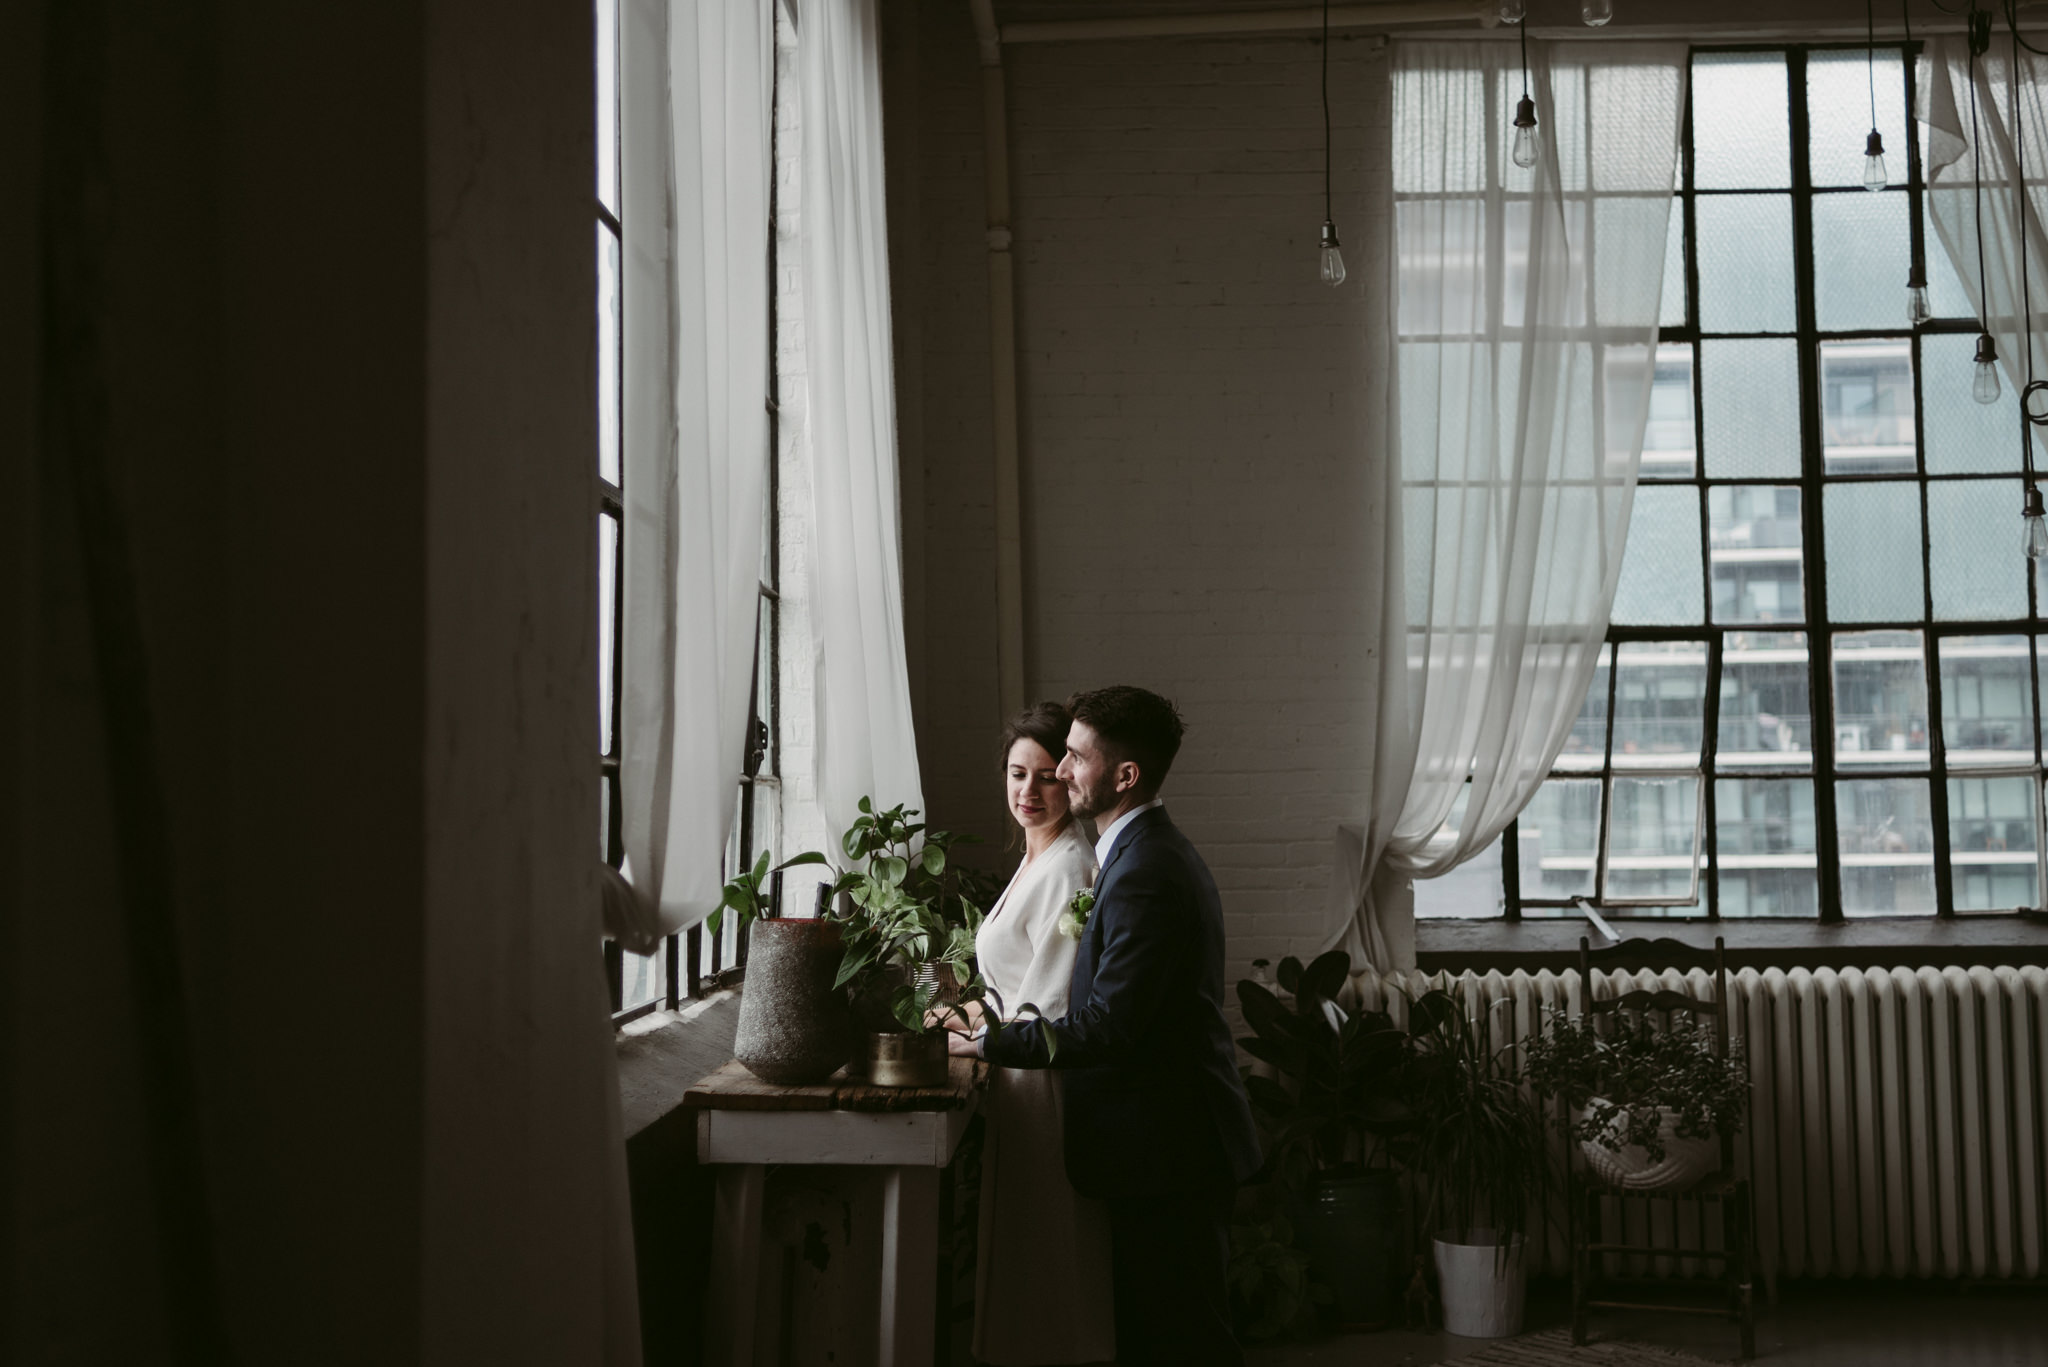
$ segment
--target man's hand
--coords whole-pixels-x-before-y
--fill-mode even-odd
[[[971,1001],[956,1008],[935,1008],[927,1011],[925,1018],[927,1027],[940,1025],[952,1033],[971,1035],[982,1029],[986,1021],[986,1015],[980,1001]]]
[[[948,1052],[950,1056],[977,1058],[981,1057],[980,1038],[959,1033],[948,1033]]]

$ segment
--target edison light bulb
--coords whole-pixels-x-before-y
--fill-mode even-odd
[[[1996,364],[1997,358],[1995,343],[1992,337],[1987,333],[1980,335],[1976,348],[1972,391],[1972,397],[1980,404],[1996,403],[2001,393]]]
[[[1606,25],[1613,17],[1613,0],[1583,0],[1581,11],[1582,20],[1587,26],[1597,27]]]
[[[1510,25],[1521,23],[1525,19],[1526,9],[1526,0],[1501,0],[1498,9],[1498,18],[1500,23]]]
[[[1512,159],[1515,165],[1526,169],[1534,166],[1537,158],[1534,130],[1538,126],[1532,98],[1525,94],[1519,101],[1513,123],[1515,131],[1512,143]]]
[[[1863,183],[1867,190],[1878,191],[1886,188],[1888,181],[1882,137],[1878,130],[1873,127],[1866,141],[1865,169]]]
[[[2030,485],[2027,491],[2023,523],[2023,552],[2030,561],[2039,561],[2048,556],[2048,516],[2044,516],[2043,498],[2038,487]]]
[[[1924,272],[1916,266],[1909,273],[1907,311],[1909,325],[1917,327],[1929,321],[1932,313]]]
[[[1326,220],[1322,228],[1320,252],[1320,278],[1322,283],[1333,288],[1342,284],[1347,276],[1341,252],[1337,231],[1333,221]]]

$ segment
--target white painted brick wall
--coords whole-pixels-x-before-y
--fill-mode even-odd
[[[1300,39],[1049,45],[1008,49],[1022,390],[1028,691],[1034,698],[1119,681],[1172,695],[1189,722],[1187,742],[1165,791],[1172,811],[1211,864],[1224,898],[1234,978],[1252,958],[1313,951],[1327,922],[1334,825],[1363,815],[1371,651],[1363,633],[1374,583],[1362,532],[1373,452],[1365,449],[1364,166],[1374,42],[1336,40],[1330,69],[1337,215],[1354,278],[1335,292],[1316,283],[1318,231],[1324,215],[1317,44]],[[893,90],[889,117],[917,119],[918,222],[895,227],[916,234],[923,376],[921,449],[926,529],[920,739],[933,819],[1000,838],[1000,800],[990,747],[996,724],[987,308],[978,73],[963,5],[926,3],[919,17],[916,90]]]

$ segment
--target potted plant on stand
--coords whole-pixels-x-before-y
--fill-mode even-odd
[[[1662,1004],[1654,994],[1644,994],[1644,1008],[1676,1008],[1661,1028],[1643,1009],[1614,1011],[1598,1026],[1593,1017],[1553,1016],[1545,1033],[1527,1046],[1526,1073],[1537,1092],[1567,1105],[1566,1134],[1578,1143],[1590,1169],[1606,1186],[1629,1191],[1652,1191],[1691,1184],[1720,1166],[1722,1138],[1739,1130],[1749,1087],[1745,1056],[1738,1042],[1724,1055],[1717,1051],[1713,1035],[1684,1010],[1692,1001],[1674,993]]]
[[[949,849],[963,837],[927,830],[904,805],[877,812],[870,798],[862,797],[856,822],[842,836],[842,850],[854,864],[830,885],[829,893],[842,907],[830,913],[843,935],[844,949],[836,974],[837,985],[851,989],[859,1044],[855,1062],[875,1085],[909,1087],[944,1086],[949,1075],[945,1031],[933,1018],[963,1017],[966,1004],[991,996],[975,969],[974,938],[982,917],[976,876],[949,863]]]
[[[1549,1191],[1550,1165],[1540,1110],[1523,1083],[1510,1046],[1495,1047],[1491,1018],[1505,1001],[1469,1011],[1449,993],[1431,990],[1410,1004],[1410,1034],[1415,1050],[1409,1083],[1416,1124],[1407,1151],[1409,1166],[1425,1194],[1422,1230],[1431,1233],[1446,1331],[1469,1337],[1503,1337],[1520,1331],[1526,1276],[1526,1228],[1529,1209]]]
[[[1245,1081],[1256,1115],[1266,1133],[1267,1166],[1286,1194],[1284,1213],[1317,1281],[1331,1289],[1334,1314],[1345,1328],[1383,1328],[1396,1316],[1396,1253],[1400,1211],[1392,1148],[1413,1120],[1401,1093],[1411,1054],[1409,1037],[1384,1013],[1347,1013],[1335,999],[1350,975],[1348,955],[1332,950],[1305,967],[1291,957],[1279,964],[1279,984],[1293,996],[1291,1008],[1255,979],[1240,980],[1237,995],[1253,1035],[1238,1041],[1248,1054],[1271,1069],[1271,1076],[1246,1068]]]

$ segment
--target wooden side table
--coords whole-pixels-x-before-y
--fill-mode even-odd
[[[883,1089],[846,1080],[843,1072],[824,1084],[791,1088],[766,1083],[731,1061],[688,1091],[686,1104],[697,1108],[698,1162],[720,1165],[714,1209],[714,1268],[707,1296],[707,1361],[725,1367],[753,1367],[765,1180],[769,1165],[792,1164],[883,1167],[882,1249],[875,1362],[881,1367],[928,1367],[933,1362],[941,1172],[952,1159],[986,1084],[987,1064],[955,1057],[946,1088]]]

